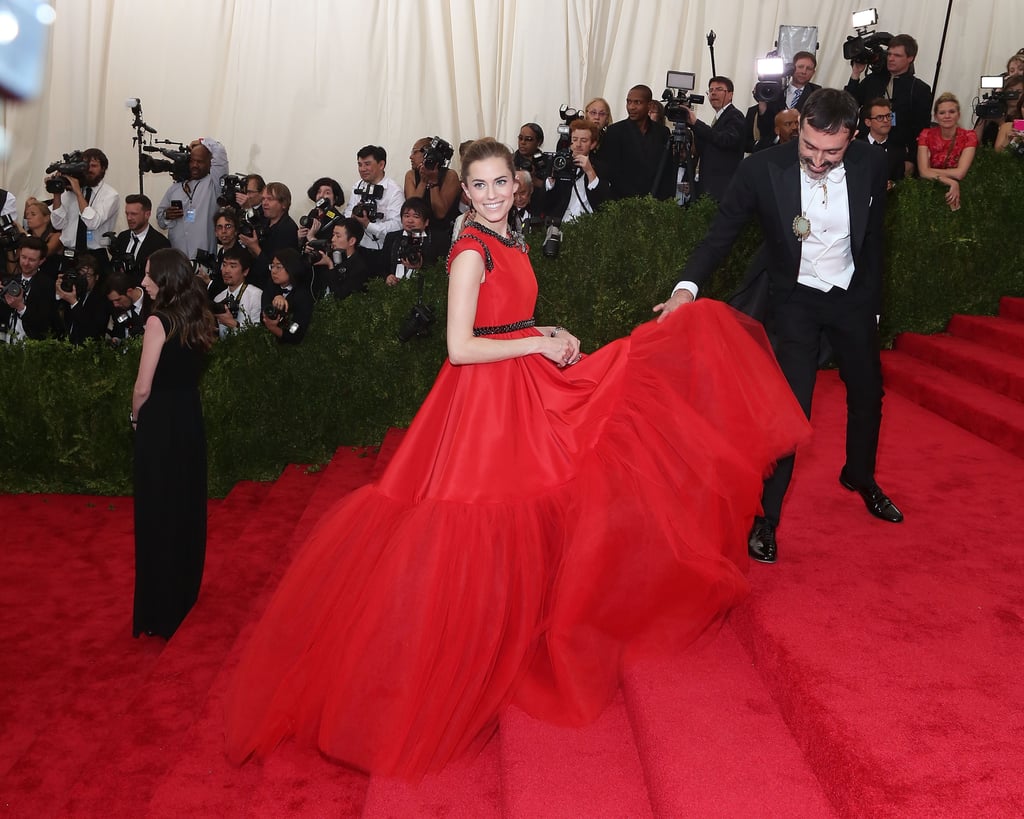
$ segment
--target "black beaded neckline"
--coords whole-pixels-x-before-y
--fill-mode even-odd
[[[508,235],[504,236],[481,224],[475,221],[466,225],[466,228],[472,228],[482,233],[495,239],[505,246],[511,248],[518,248],[524,252],[526,251],[524,238],[521,234],[514,232],[509,229]]]

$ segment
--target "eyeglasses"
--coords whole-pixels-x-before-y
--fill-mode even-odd
[[[868,118],[880,123],[887,121],[889,121],[894,117],[893,112],[888,114],[883,114],[870,117]]]
[[[273,262],[269,265],[269,269],[274,270],[281,270],[285,269],[284,265],[278,262]]]
[[[586,111],[586,115],[593,116],[597,116],[606,114],[605,109],[590,109]]]

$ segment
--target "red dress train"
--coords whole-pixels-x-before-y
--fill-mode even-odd
[[[759,507],[763,476],[810,431],[772,356],[761,327],[716,301],[699,301],[658,324],[651,321],[564,370],[538,355],[485,364],[453,366],[447,360],[382,479],[343,498],[324,516],[283,579],[245,652],[228,700],[227,746],[232,761],[267,755],[287,735],[317,746],[331,758],[374,773],[415,778],[486,742],[508,702],[548,722],[579,725],[595,718],[616,693],[621,663],[643,651],[679,651],[746,594],[746,536]],[[469,227],[482,240],[493,262],[480,289],[475,325],[494,328],[533,316],[537,287],[527,256],[514,243]],[[479,240],[462,237],[451,252],[484,252]],[[508,338],[537,334],[533,328],[503,334]]]

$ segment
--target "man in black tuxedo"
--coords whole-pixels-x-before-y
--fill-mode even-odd
[[[779,113],[788,110],[801,111],[804,103],[812,93],[822,87],[810,81],[816,72],[816,57],[812,52],[800,51],[793,56],[791,78],[777,99],[770,101],[762,101],[748,109],[746,117],[748,132],[748,140],[747,151],[750,152],[767,146],[766,141],[771,143],[774,132],[774,124]]]
[[[17,282],[18,287],[4,289],[4,294],[0,301],[0,331],[9,342],[27,339],[37,340],[59,335],[59,323],[54,296],[55,280],[41,269],[46,253],[46,245],[42,239],[32,236],[25,236],[18,243],[17,264],[8,281]]]
[[[882,404],[882,377],[877,335],[877,317],[881,308],[883,219],[886,196],[885,164],[881,153],[853,138],[858,126],[857,102],[844,91],[823,88],[809,98],[802,113],[798,140],[754,154],[743,162],[719,207],[707,235],[690,256],[671,298],[655,307],[660,319],[693,300],[698,289],[721,263],[748,222],[756,216],[764,232],[763,252],[769,276],[769,308],[774,319],[775,351],[780,367],[809,418],[822,331],[831,344],[847,391],[846,462],[838,478],[846,489],[859,492],[870,512],[885,521],[900,522],[904,516],[875,483],[874,474]],[[749,555],[760,562],[775,562],[777,551],[775,531],[780,519],[782,501],[792,473],[793,457],[782,459],[766,483],[763,498],[764,517],[755,518],[749,541]]]
[[[117,235],[111,243],[112,255],[115,259],[119,257],[131,260],[131,272],[137,283],[141,283],[148,257],[158,249],[170,247],[170,241],[150,224],[152,205],[150,198],[143,194],[132,194],[125,197],[124,211],[128,228]]]
[[[883,97],[879,97],[866,104],[862,109],[862,120],[863,126],[858,134],[858,138],[863,139],[880,151],[886,153],[888,188],[892,188],[894,183],[904,178],[908,155],[905,147],[889,138],[892,127],[892,112],[891,101]]]
[[[746,125],[744,115],[732,105],[734,85],[728,77],[715,76],[709,82],[708,99],[715,112],[714,119],[711,125],[699,120],[691,107],[688,112],[689,123],[694,131],[696,148],[699,155],[699,167],[696,188],[696,195],[707,194],[719,202],[744,156],[746,145]]]
[[[58,276],[55,290],[64,333],[72,344],[79,345],[90,339],[102,339],[109,317],[109,303],[97,286],[100,274],[98,262],[89,254],[82,254],[76,261],[74,272],[68,271]]]

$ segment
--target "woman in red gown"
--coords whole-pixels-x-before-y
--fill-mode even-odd
[[[505,705],[513,702],[539,719],[580,725],[596,717],[617,691],[621,664],[644,652],[679,651],[746,594],[747,533],[759,506],[763,478],[776,459],[792,451],[810,430],[771,354],[762,330],[719,302],[705,301],[660,323],[651,322],[591,355],[581,355],[579,341],[563,328],[533,325],[537,285],[521,238],[510,234],[506,221],[516,187],[511,152],[489,138],[472,144],[463,161],[463,186],[476,211],[449,254],[448,359],[382,479],[345,497],[324,517],[284,577],[243,657],[228,700],[227,751],[235,762],[267,754],[288,735],[315,746],[334,759],[373,773],[416,778],[487,742]]]

